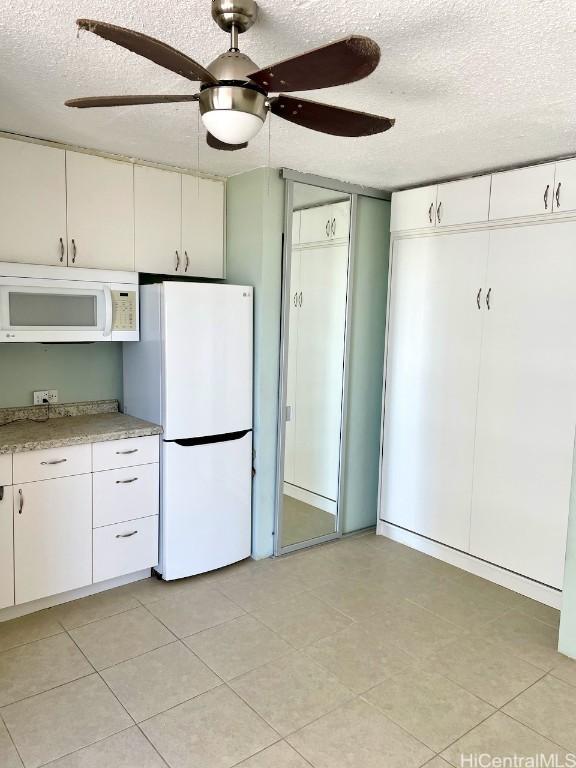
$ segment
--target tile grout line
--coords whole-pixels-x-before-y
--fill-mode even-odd
[[[4,726],[9,739],[11,744],[12,744],[17,755],[20,760],[22,766],[25,766],[25,764],[21,754],[7,725],[0,709],[0,721]]]
[[[529,730],[533,733],[547,740],[562,750],[569,751],[567,748],[560,744],[550,737],[536,730],[536,729],[520,720],[513,715],[503,711],[503,708],[507,706],[514,701],[526,693],[526,692],[540,683],[548,677],[551,676],[550,672],[546,672],[537,680],[520,693],[515,696],[502,706],[498,711],[505,715]]]

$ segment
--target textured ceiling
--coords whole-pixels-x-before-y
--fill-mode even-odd
[[[120,93],[192,93],[195,85],[86,32],[77,37],[73,20],[82,15],[134,28],[164,40],[206,64],[227,48],[227,38],[211,20],[209,0],[0,0],[0,129],[230,176],[262,165],[282,166],[382,188],[394,188],[576,152],[576,5],[573,0],[318,0],[262,0],[259,22],[240,39],[241,48],[261,66],[350,33],[364,33],[376,39],[383,50],[379,70],[361,83],[306,94],[312,98],[397,118],[396,126],[388,133],[360,140],[329,137],[272,118],[270,133],[267,126],[247,150],[234,153],[216,152],[197,140],[197,106],[192,104],[133,107],[110,110],[73,110],[63,107],[65,98]]]

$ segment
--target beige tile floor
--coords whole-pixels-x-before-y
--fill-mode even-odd
[[[558,754],[558,763],[576,750],[576,664],[557,653],[558,612],[385,539],[366,534],[275,560],[248,561],[211,574],[170,584],[150,579],[0,625],[0,767],[7,768],[217,768],[402,768],[460,766],[461,756],[487,752],[496,757]]]

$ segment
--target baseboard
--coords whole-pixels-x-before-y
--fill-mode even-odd
[[[518,593],[560,610],[562,602],[562,592],[522,576],[481,560],[473,556],[454,549],[383,521],[379,521],[377,527],[377,534],[382,535],[478,576],[500,585]]]
[[[290,483],[283,482],[283,493],[286,495],[329,513],[335,515],[337,510],[337,502],[294,485]]]
[[[0,610],[0,622],[6,621],[16,618],[38,611],[95,594],[134,582],[142,580],[150,577],[151,573],[150,569],[144,570],[80,588],[75,590],[50,596],[34,601],[10,607]]]

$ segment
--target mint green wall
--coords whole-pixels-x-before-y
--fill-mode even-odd
[[[390,202],[359,196],[353,278],[349,371],[348,410],[346,429],[346,451],[342,476],[343,490],[341,513],[343,534],[376,525],[379,466],[382,389],[388,270]]]
[[[559,649],[561,653],[576,659],[576,460],[573,469],[568,536],[562,607],[559,642]],[[576,458],[576,446],[573,454]]]
[[[66,344],[4,344],[0,345],[0,408],[33,404],[33,390],[44,389],[58,389],[60,402],[122,398],[122,349],[120,343]]]
[[[282,233],[283,229],[284,185],[276,171],[262,168],[230,178],[227,183],[227,282],[254,285],[254,440],[256,473],[253,485],[253,557],[260,558],[270,556],[273,551],[273,541],[276,471],[279,358],[279,337],[281,304]]]

